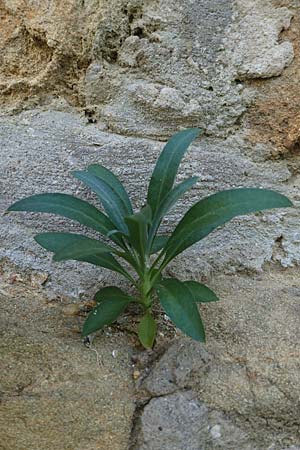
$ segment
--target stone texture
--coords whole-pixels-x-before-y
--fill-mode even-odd
[[[89,163],[100,162],[118,174],[124,182],[136,206],[143,204],[151,168],[162,147],[159,143],[145,139],[127,138],[102,132],[94,125],[87,126],[84,120],[71,113],[31,111],[6,119],[2,119],[0,125],[3,149],[1,171],[1,208],[2,212],[13,201],[34,193],[47,192],[66,192],[94,201],[94,196],[70,175],[72,170],[85,168]],[[196,277],[208,276],[217,271],[235,273],[244,270],[259,271],[267,261],[277,260],[286,267],[298,263],[300,256],[300,250],[298,234],[298,211],[291,209],[267,212],[263,215],[239,218],[219,232],[215,233],[174,261],[168,270],[170,275],[179,274]],[[198,199],[222,189],[245,186],[252,186],[276,189],[292,197],[297,196],[294,187],[289,183],[290,175],[285,163],[266,161],[253,162],[243,151],[243,143],[237,136],[227,140],[203,139],[189,151],[177,180],[190,175],[199,175],[201,180],[191,192],[188,198],[172,211],[163,228],[170,231],[184,210]],[[61,293],[76,296],[88,295],[98,289],[99,284],[120,279],[107,271],[96,269],[89,265],[69,262],[62,264],[51,264],[49,255],[32,240],[34,233],[49,230],[61,230],[84,231],[76,223],[54,216],[20,213],[1,216],[1,255],[22,266],[51,274],[45,282],[46,287]],[[181,263],[186,260],[193,261],[193,267],[185,263]]]
[[[175,341],[167,350],[157,363],[145,381],[144,386],[152,397],[172,394],[180,388],[187,388],[192,379],[192,384],[195,384],[195,377],[202,378],[209,369],[212,357],[203,346],[198,343],[191,340],[181,340]]]
[[[279,43],[279,36],[282,31],[288,29],[293,15],[291,11],[285,7],[275,9],[269,1],[262,6],[260,2],[246,2],[242,0],[237,2],[239,11],[227,41],[230,50],[226,57],[230,58],[236,71],[236,76],[238,79],[257,78],[268,78],[280,75],[287,66],[293,61],[294,54],[292,42],[286,41]]]
[[[182,339],[175,341],[157,362],[144,382],[144,387],[152,397],[162,397],[154,400],[164,406],[183,389],[189,389],[197,395],[192,398],[206,407],[208,411],[221,412],[240,430],[235,444],[216,447],[207,443],[197,446],[191,441],[189,449],[231,448],[265,450],[270,448],[281,449],[288,444],[298,444],[300,440],[298,411],[299,407],[299,352],[300,334],[298,269],[287,271],[271,271],[255,277],[221,276],[215,277],[211,287],[218,293],[221,301],[212,305],[200,307],[207,327],[207,345],[205,350],[201,344]],[[152,447],[148,441],[151,435],[160,436],[157,430],[158,425],[165,429],[168,437],[177,429],[180,437],[179,442],[189,442],[183,431],[185,426],[180,427],[181,419],[167,421],[168,414],[158,414],[159,419],[148,420],[149,411],[145,408],[142,418],[145,435],[144,449],[159,448],[157,443]],[[198,417],[196,429],[192,434],[206,436],[201,421]],[[166,445],[161,448],[172,448],[171,439],[162,435]],[[173,408],[175,417],[184,416],[179,407]],[[221,435],[223,439],[233,437],[230,430],[228,434],[224,431]],[[184,401],[184,408],[190,409],[189,401]],[[199,404],[195,411],[200,415]],[[171,430],[168,429],[170,421],[172,425]],[[247,436],[245,443],[242,436]],[[182,443],[177,448],[184,448]],[[153,402],[153,413],[156,406]]]
[[[82,320],[79,316],[66,318],[62,313],[64,303],[57,299],[50,302],[44,296],[40,289],[34,289],[23,281],[8,285],[3,280],[0,285],[1,305],[1,399],[0,410],[1,448],[7,450],[73,449],[84,450],[98,450],[110,448],[122,450],[127,448],[130,437],[132,416],[134,409],[132,378],[129,361],[130,349],[130,340],[123,336],[121,340],[117,333],[107,333],[95,342],[91,350],[83,345],[78,332]]]
[[[247,114],[247,138],[252,142],[268,143],[269,147],[269,153],[268,157],[276,159],[283,158],[287,160],[290,167],[295,175],[294,183],[298,186],[299,182],[297,175],[299,163],[298,159],[299,153],[300,132],[299,119],[299,91],[298,87],[300,78],[299,39],[300,39],[299,30],[299,5],[291,2],[293,17],[290,28],[282,33],[282,39],[286,39],[293,43],[295,57],[291,65],[282,73],[280,77],[264,81],[259,87],[259,94]],[[288,6],[290,2],[281,2]]]
[[[1,107],[0,206],[1,214],[12,201],[30,194],[49,191],[68,192],[97,203],[95,198],[69,175],[71,171],[99,161],[120,175],[137,207],[143,205],[148,177],[163,142],[176,130],[191,126],[202,126],[205,135],[193,145],[182,165],[178,180],[197,174],[201,180],[162,224],[165,231],[171,230],[182,211],[200,197],[229,187],[256,186],[277,189],[299,204],[299,0],[214,0],[200,2],[196,0],[138,0],[44,1],[0,0],[0,103]],[[207,348],[180,337],[168,347],[165,329],[173,326],[164,319],[160,321],[160,339],[145,368],[138,366],[135,371],[137,407],[134,415],[130,354],[132,342],[125,328],[134,329],[134,318],[129,314],[116,326],[95,339],[97,354],[82,347],[78,331],[94,290],[109,284],[128,286],[110,272],[75,263],[55,264],[33,241],[34,232],[53,229],[89,232],[70,221],[46,215],[15,214],[0,216],[0,252],[2,273],[9,286],[1,287],[6,334],[2,341],[5,369],[3,407],[5,450],[47,448],[89,450],[105,448],[126,450],[187,449],[296,450],[299,446],[299,293],[297,268],[300,258],[299,209],[291,209],[238,218],[175,260],[166,274],[209,282],[223,301],[201,308],[208,332]],[[9,114],[38,106],[15,116]],[[167,348],[159,358],[162,346]]]
[[[186,391],[175,393],[167,397],[153,398],[145,408],[142,417],[141,443],[136,446],[139,450],[159,450],[164,449],[169,450],[202,450],[207,449],[238,448],[241,450],[252,450],[255,448],[252,441],[220,413],[215,413],[209,410],[197,400],[192,392]]]
[[[184,393],[177,393],[167,397],[152,399],[149,404],[145,407],[142,417],[142,428],[144,443],[139,447],[142,449],[158,449],[171,447],[175,450],[182,449],[184,445],[188,450],[199,448],[200,438],[201,433],[205,432],[207,427],[207,409],[202,405],[188,392]],[[164,419],[168,417],[167,421]]]
[[[2,101],[13,106],[18,107],[24,101],[31,105],[41,101],[50,103],[48,96],[62,95],[73,104],[79,104],[77,83],[78,84],[90,63],[102,51],[104,58],[109,61],[114,59],[121,42],[128,34],[130,12],[124,9],[128,3],[124,0],[116,0],[112,2],[93,0],[86,3],[73,0],[68,0],[62,4],[59,0],[50,3],[46,1],[32,2],[24,2],[20,0],[2,0],[1,5],[1,46],[0,50],[1,60],[1,73],[0,77],[3,97]]]
[[[234,86],[231,82],[231,74],[221,60],[217,63],[218,56],[223,50],[223,33],[232,16],[232,3],[216,0],[200,3],[194,0],[190,1],[184,7],[180,1],[148,2],[124,0],[81,2],[70,0],[62,7],[59,1],[52,2],[50,9],[47,2],[25,4],[20,0],[6,0],[2,2],[1,16],[3,24],[2,34],[0,83],[2,87],[2,103],[17,110],[25,102],[31,106],[38,103],[50,104],[60,94],[71,104],[83,107],[106,123],[109,128],[118,132],[151,136],[168,136],[180,125],[188,126],[201,125],[211,134],[226,134],[228,128],[232,128],[239,117],[244,111],[246,102],[241,95],[241,86]],[[156,84],[157,94],[146,102],[139,93],[141,84],[144,88]],[[181,33],[176,29],[181,23]]]
[[[299,450],[300,447],[292,446],[290,447],[282,450]]]
[[[129,37],[121,48],[119,62],[124,69],[119,91],[108,100],[99,113],[110,129],[119,133],[132,134],[143,134],[143,136],[158,137],[170,135],[179,125],[190,126],[201,125],[209,134],[224,135],[235,126],[235,122],[245,109],[246,101],[241,93],[241,86],[234,86],[231,82],[231,73],[218,57],[224,50],[222,41],[225,28],[230,22],[232,14],[232,3],[216,0],[205,2],[190,1],[184,7],[181,1],[168,1],[159,2],[159,9],[153,3],[145,6],[139,25],[141,32],[140,39]],[[178,23],[181,23],[181,32],[177,33]],[[148,31],[152,22],[152,34]]]
[[[2,33],[0,83],[2,90],[2,103],[5,107],[20,108],[24,102],[31,106],[40,103],[47,105],[55,104],[57,96],[62,96],[71,104],[84,107],[86,111],[105,122],[109,129],[126,134],[141,134],[145,136],[169,136],[179,125],[190,126],[200,125],[210,134],[223,136],[235,128],[249,101],[248,94],[241,84],[231,83],[235,78],[256,77],[269,77],[280,74],[293,58],[292,44],[288,41],[278,43],[278,37],[281,31],[289,27],[292,12],[286,7],[276,8],[269,2],[262,7],[259,3],[240,1],[233,5],[231,1],[213,0],[208,3],[189,0],[184,6],[180,0],[159,2],[149,0],[145,2],[124,0],[79,2],[70,0],[62,7],[59,1],[52,2],[49,8],[47,2],[25,4],[20,0],[3,0],[1,6]],[[178,22],[182,26],[178,34]]]

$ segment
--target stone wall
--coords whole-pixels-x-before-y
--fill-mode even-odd
[[[178,179],[199,174],[200,180],[187,197],[172,211],[163,228],[170,231],[182,212],[198,198],[226,188],[245,186],[271,188],[288,195],[297,208],[243,217],[235,220],[177,258],[168,270],[168,274],[205,281],[219,293],[222,302],[202,310],[207,326],[208,342],[206,349],[182,338],[158,311],[160,333],[153,353],[140,353],[134,338],[135,317],[133,313],[95,340],[95,348],[107,361],[90,383],[103,383],[103,390],[115,399],[110,408],[103,399],[96,407],[85,381],[90,377],[86,366],[88,358],[77,334],[71,331],[80,327],[86,303],[101,284],[122,283],[118,277],[84,264],[53,264],[48,255],[33,242],[37,230],[82,230],[74,223],[50,216],[25,214],[3,215],[0,219],[0,256],[2,260],[1,290],[6,313],[3,322],[16,348],[3,341],[5,361],[16,361],[28,341],[43,339],[39,352],[51,349],[47,367],[54,365],[51,381],[50,407],[54,410],[53,426],[45,438],[45,448],[53,448],[54,433],[67,433],[92,410],[101,421],[93,416],[91,436],[78,437],[72,448],[88,450],[106,448],[111,435],[113,450],[205,449],[280,450],[300,444],[299,425],[299,268],[300,255],[299,200],[300,134],[299,45],[300,5],[298,0],[208,0],[89,0],[46,1],[0,0],[0,207],[3,212],[12,201],[31,194],[50,191],[71,193],[95,202],[94,197],[70,176],[70,172],[98,161],[117,173],[124,182],[137,207],[143,204],[148,177],[165,140],[176,130],[196,126],[203,128],[203,136],[195,142],[182,164]],[[34,368],[18,388],[10,362],[6,365],[13,373],[11,383],[4,391],[5,416],[10,428],[9,450],[33,449],[36,437],[43,436],[42,427],[21,439],[18,431],[14,431],[17,394],[21,420],[34,423],[31,399],[34,395],[37,409],[43,401],[42,418],[47,424],[47,400],[50,392],[37,362],[39,353],[29,351],[28,359]],[[78,370],[87,402],[81,417],[61,423],[57,391],[64,400],[71,397],[67,386],[76,388],[74,381],[61,375],[61,364],[54,364],[60,348],[65,349],[72,348],[67,357],[74,373]],[[114,373],[114,392],[121,387],[119,375],[125,369],[126,415],[116,406],[121,400],[109,392],[109,374]],[[48,337],[30,321],[33,312],[46,327]],[[69,316],[67,306],[79,303],[79,315]],[[98,428],[107,434],[104,441],[96,440]],[[71,408],[76,408],[80,394],[76,389]],[[67,444],[57,440],[54,448],[65,449]],[[43,308],[39,310],[36,298],[40,298]],[[134,356],[134,368],[127,354]],[[50,314],[53,326],[47,329]],[[15,320],[16,309],[21,311]]]

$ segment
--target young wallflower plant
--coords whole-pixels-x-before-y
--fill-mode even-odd
[[[119,273],[135,286],[137,295],[132,297],[115,286],[104,287],[95,294],[97,305],[90,313],[85,321],[82,334],[86,336],[114,322],[131,302],[139,304],[143,312],[138,328],[138,335],[143,347],[152,348],[156,334],[156,324],[151,311],[153,303],[157,297],[166,313],[179,329],[197,341],[205,342],[205,332],[198,308],[198,303],[218,301],[217,296],[206,286],[195,281],[181,281],[175,278],[163,278],[163,270],[175,257],[219,227],[237,216],[272,208],[288,207],[293,205],[288,198],[271,190],[247,188],[225,190],[205,198],[193,205],[183,217],[170,235],[159,234],[159,228],[162,220],[181,196],[189,190],[197,181],[198,177],[192,177],[174,186],[179,164],[191,142],[200,134],[200,130],[195,128],[182,131],[174,135],[165,146],[156,164],[150,180],[146,204],[139,212],[134,212],[130,199],[120,180],[110,171],[101,165],[97,164],[90,165],[86,171],[76,171],[72,174],[96,193],[106,214],[87,202],[67,194],[49,193],[30,196],[13,204],[7,211],[27,211],[57,214],[74,220],[98,232],[106,238],[105,242],[78,234],[59,232],[49,232],[36,235],[34,240],[46,249],[54,253],[53,261],[75,260],[87,262]]]

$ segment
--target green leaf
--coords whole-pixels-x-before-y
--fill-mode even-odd
[[[199,177],[191,177],[174,187],[166,196],[161,202],[157,209],[150,228],[149,235],[149,242],[151,246],[151,244],[159,226],[163,218],[174,205],[181,196],[188,190],[198,181]]]
[[[51,239],[59,239],[64,242],[60,250],[56,251],[53,257],[53,261],[74,260],[78,260],[78,258],[83,258],[87,256],[96,255],[102,253],[108,253],[114,250],[113,248],[105,244],[100,241],[93,239],[87,237],[82,235],[65,233],[52,233]],[[49,240],[49,233],[47,233]]]
[[[101,253],[103,254],[91,255],[83,257],[76,259],[79,261],[85,262],[101,267],[105,268],[118,273],[122,275],[132,283],[134,283],[134,281],[132,277],[110,253]]]
[[[81,239],[86,239],[86,237],[81,235],[71,233],[57,232],[44,232],[46,233],[41,233],[35,236],[34,238],[37,243],[47,250],[56,253],[60,252],[67,246],[72,246],[77,244],[77,242],[81,242]]]
[[[200,342],[205,342],[205,332],[204,328],[196,303],[191,300],[191,295],[189,290],[184,283],[174,278],[162,280],[156,287],[156,291],[163,308],[167,314],[177,327],[187,335]]]
[[[104,181],[118,194],[124,205],[127,211],[127,216],[133,213],[131,202],[127,193],[123,185],[119,179],[109,170],[103,166],[99,164],[93,164],[88,167],[88,171]]]
[[[182,283],[188,288],[188,289],[192,297],[194,302],[199,303],[203,303],[210,302],[219,301],[219,299],[213,291],[203,284],[200,283],[192,280],[189,280]]]
[[[128,231],[123,218],[129,214],[126,207],[116,191],[112,189],[110,185],[107,182],[88,172],[82,171],[76,171],[72,172],[73,176],[85,183],[88,186],[96,193],[100,200],[107,214],[117,229],[126,234]]]
[[[179,165],[187,149],[191,143],[199,134],[201,130],[197,128],[193,128],[182,131],[173,135],[164,148],[158,159],[151,178],[148,189],[147,202],[151,207],[153,214],[154,215],[158,206],[171,189],[172,189]]]
[[[106,235],[116,229],[115,225],[101,212],[96,208],[87,202],[70,195],[57,193],[45,193],[31,196],[18,201],[9,207],[7,211],[18,211],[41,212],[55,214],[72,219],[105,235]]]
[[[143,259],[144,259],[148,236],[148,226],[151,221],[151,209],[149,205],[146,205],[141,211],[135,214],[125,218],[125,221],[128,227],[129,233],[129,240],[131,244],[135,249],[141,257]]]
[[[55,232],[51,233],[42,233],[35,236],[35,239],[37,243],[47,250],[56,254],[53,259],[56,261],[61,260],[70,259],[90,263],[119,273],[131,281],[132,281],[132,277],[128,273],[110,253],[108,253],[110,247],[106,247],[109,249],[104,253],[98,253],[94,243],[101,243],[98,241],[93,240],[81,235],[66,233]],[[86,252],[82,252],[82,245],[88,241],[92,241],[90,253]],[[66,248],[68,248],[68,256],[66,253]],[[61,257],[64,253],[65,257]]]
[[[259,211],[266,209],[286,207],[293,206],[288,198],[276,192],[270,190],[250,188],[244,189],[235,189],[222,191],[197,202],[194,206],[192,206],[179,223],[172,234],[166,246],[166,255],[162,266],[166,266],[169,261],[187,248],[205,237],[219,226],[224,224],[237,216]]]
[[[188,191],[199,179],[200,178],[195,176],[183,181],[172,189],[166,196],[162,201],[158,207],[157,212],[155,215],[160,221],[174,205],[182,195]]]
[[[135,301],[133,297],[128,296],[120,289],[116,287],[107,287],[97,292],[95,298],[98,303],[97,305],[91,312],[84,323],[83,328],[82,335],[86,336],[102,328],[106,325],[109,325],[114,322],[123,311],[130,302]]]
[[[161,271],[159,269],[155,268],[154,267],[151,271],[151,282],[153,287],[155,287],[162,279]],[[154,284],[153,283],[154,278],[156,280]]]
[[[109,299],[112,301],[121,301],[134,302],[136,301],[135,297],[127,295],[126,293],[119,288],[115,286],[108,286],[103,288],[98,291],[97,292],[94,297],[94,300],[98,302],[98,303],[103,301],[104,300]]]
[[[138,327],[138,333],[139,339],[142,344],[145,348],[152,348],[154,343],[155,338],[157,329],[156,323],[148,310],[141,320]]]
[[[164,247],[167,242],[169,238],[169,236],[167,235],[158,235],[154,238],[151,250],[151,254],[154,254],[159,252]]]

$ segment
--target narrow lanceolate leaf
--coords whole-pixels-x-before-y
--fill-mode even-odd
[[[98,255],[103,253],[108,254],[115,249],[97,240],[81,235],[72,233],[56,232],[48,232],[36,235],[34,238],[37,243],[47,250],[55,253],[53,260],[55,261],[70,260],[76,260],[85,261],[85,258],[92,255]]]
[[[134,302],[136,301],[135,297],[131,296],[130,296],[123,291],[119,288],[115,286],[108,286],[101,289],[95,294],[94,298],[97,302],[101,302],[108,299],[112,301],[121,301]]]
[[[157,253],[161,250],[163,249],[169,238],[169,236],[167,235],[158,235],[154,238],[150,253],[153,254]]]
[[[153,268],[151,272],[151,280],[152,284],[154,287],[162,280],[162,276],[160,270],[156,268]],[[154,284],[153,282],[154,280]]]
[[[76,259],[79,261],[85,262],[101,267],[105,268],[118,273],[122,275],[132,283],[134,281],[130,274],[121,265],[110,253],[100,253],[102,254],[92,255],[87,255],[83,257]]]
[[[155,321],[151,315],[148,311],[143,317],[140,322],[138,328],[138,336],[140,341],[145,348],[152,348],[153,346],[156,334],[157,327]]]
[[[198,181],[199,177],[191,177],[174,187],[166,196],[161,202],[157,209],[152,222],[149,233],[149,242],[151,246],[153,239],[155,235],[163,218],[170,210],[175,204],[182,195],[188,190]]]
[[[187,149],[191,143],[199,134],[201,130],[197,128],[192,129],[188,129],[175,134],[167,143],[158,159],[151,178],[148,190],[147,202],[151,207],[154,216],[154,214],[158,206],[171,189],[172,189],[179,165]]]
[[[129,303],[135,299],[125,294],[119,289],[115,287],[109,287],[101,290],[96,294],[95,298],[98,302],[97,306],[93,309],[87,318],[83,326],[82,336],[86,336],[114,322],[118,317],[124,310]]]
[[[148,234],[148,226],[151,221],[151,209],[149,205],[147,205],[139,212],[135,214],[125,218],[126,223],[129,231],[129,240],[131,244],[142,258],[144,259],[147,242]]]
[[[93,164],[88,167],[88,171],[106,182],[119,196],[121,200],[122,200],[127,211],[127,215],[133,214],[131,202],[129,197],[123,185],[117,176],[116,176],[109,170],[103,166],[99,164]]]
[[[18,201],[9,207],[7,211],[18,211],[41,212],[55,214],[72,219],[105,235],[112,231],[116,228],[109,218],[102,213],[96,208],[87,202],[70,195],[57,193],[45,193],[31,196]]]
[[[179,199],[179,198],[187,192],[199,179],[200,178],[195,176],[188,179],[182,182],[176,186],[170,191],[169,192],[163,200],[158,207],[157,212],[154,217],[156,217],[160,220],[164,217],[175,204]]]
[[[198,282],[191,280],[189,280],[182,283],[188,288],[188,289],[194,302],[198,303],[202,303],[218,301],[219,300],[215,293],[205,285]]]
[[[162,280],[156,287],[156,291],[163,308],[167,314],[177,327],[187,335],[198,341],[205,342],[205,331],[196,303],[191,300],[191,293],[184,283],[174,278]]]
[[[54,253],[58,253],[62,251],[66,247],[73,247],[89,238],[82,235],[75,234],[71,233],[57,232],[44,232],[46,233],[41,233],[35,236],[34,238],[37,243],[47,250]]]
[[[99,252],[97,250],[98,242],[101,246],[105,245],[98,241],[86,238],[85,236],[75,234],[55,232],[51,233],[42,233],[35,236],[35,239],[37,243],[47,250],[56,254],[53,259],[57,261],[69,259],[86,262],[117,272],[121,274],[132,282],[131,276],[128,273],[109,252],[110,246],[103,254],[103,246]],[[91,252],[83,251],[82,245],[88,241],[92,241]]]
[[[110,219],[114,224],[117,229],[126,234],[128,230],[124,221],[124,217],[128,215],[127,209],[122,200],[116,192],[111,187],[107,182],[88,172],[82,171],[76,171],[71,174],[78,179],[84,182],[88,186],[96,193],[100,200],[106,212]]]
[[[89,238],[83,235],[66,233],[55,232],[53,233],[48,233],[40,235],[34,239],[39,243],[43,240],[40,236],[44,236],[44,241],[56,241],[54,245],[57,249],[53,258],[54,261],[73,260],[78,260],[78,258],[83,258],[90,255],[104,253],[108,253],[114,250],[113,248],[97,240]],[[57,240],[60,241],[61,246],[58,250]]]
[[[237,216],[259,211],[266,209],[286,207],[293,206],[288,198],[276,192],[270,190],[246,188],[247,189],[234,189],[220,192],[201,200],[192,207],[190,209],[179,223],[172,234],[166,246],[166,254],[164,266],[172,259],[187,248],[205,237],[219,226],[224,224]]]

